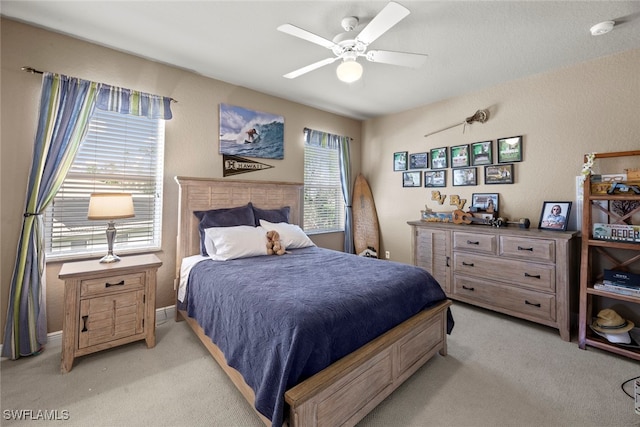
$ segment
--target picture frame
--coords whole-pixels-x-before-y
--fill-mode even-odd
[[[514,164],[502,164],[500,165],[490,165],[484,167],[484,184],[514,184]]]
[[[420,153],[415,153],[409,154],[409,169],[424,169],[428,168],[429,164],[428,159],[428,152],[422,152]]]
[[[471,155],[471,166],[476,166],[489,165],[493,164],[493,141],[483,141],[481,142],[472,143],[470,151]]]
[[[543,204],[538,228],[556,231],[566,231],[570,216],[572,201],[545,201]]]
[[[469,148],[469,144],[464,144],[450,147],[451,166],[452,168],[469,167],[470,163]]]
[[[219,109],[219,154],[224,155],[242,156],[273,159],[284,159],[284,116],[228,104],[221,103]]]
[[[430,149],[431,169],[446,169],[448,166],[448,151],[446,147],[442,147],[440,148]]]
[[[422,178],[422,173],[419,171],[410,171],[406,172],[403,172],[402,187],[421,187],[422,185],[421,176]]]
[[[406,171],[408,166],[408,153],[407,151],[403,151],[401,152],[395,152],[393,156],[393,170],[396,171]]]
[[[453,179],[453,186],[470,186],[477,185],[477,168],[473,167],[463,168],[452,169]]]
[[[446,187],[446,170],[440,170],[436,171],[424,171],[424,187]]]
[[[486,212],[492,206],[495,213],[499,212],[499,193],[472,193],[472,198],[470,207],[472,211],[479,212]]]
[[[501,138],[497,139],[498,163],[509,163],[518,162],[522,161],[522,136],[512,136],[514,137]]]

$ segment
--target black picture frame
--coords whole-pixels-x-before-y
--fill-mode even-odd
[[[424,171],[424,187],[446,187],[446,170],[439,170],[435,171]]]
[[[430,150],[431,169],[446,169],[448,166],[448,151],[446,147],[439,148],[435,148]]]
[[[499,164],[497,165],[490,165],[484,167],[484,183],[489,185],[494,184],[514,184],[514,164]]]
[[[408,153],[407,151],[403,151],[401,152],[395,152],[393,156],[393,170],[396,171],[406,171],[408,166]]]
[[[476,166],[489,165],[493,164],[493,141],[486,141],[478,142],[470,144],[471,166]]]
[[[571,201],[545,201],[543,204],[538,228],[543,229],[557,231],[566,231],[569,221],[572,203]],[[559,213],[557,210],[559,207]]]
[[[456,168],[469,167],[470,165],[469,144],[459,145],[450,147],[451,168]]]
[[[513,137],[501,138],[497,139],[498,163],[509,163],[518,162],[522,161],[522,136],[511,136]]]
[[[402,187],[421,187],[422,185],[421,176],[422,178],[422,172],[418,171],[406,171],[408,172],[403,172],[402,177]]]
[[[495,213],[499,212],[499,193],[472,193],[472,198],[470,207],[476,212],[486,212],[492,206]]]
[[[429,157],[427,152],[423,152],[419,153],[413,153],[409,154],[409,169],[425,169],[429,167]]]
[[[473,167],[463,168],[452,169],[452,178],[453,186],[473,186],[477,185],[477,168]]]

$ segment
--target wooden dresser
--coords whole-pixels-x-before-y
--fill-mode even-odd
[[[144,339],[148,348],[155,347],[155,315],[156,271],[163,264],[154,254],[122,257],[119,262],[102,264],[96,260],[65,263],[60,270],[59,278],[65,280],[62,359],[60,370],[64,373],[71,371],[75,357],[92,353],[127,343]]]
[[[513,226],[498,228],[481,225],[458,225],[447,223],[411,221],[413,257],[413,263],[429,271],[438,281],[449,298],[461,301],[553,327],[558,329],[563,340],[570,341],[570,297],[572,288],[577,291],[573,284],[577,282],[577,231],[560,232],[532,229],[523,229]]]

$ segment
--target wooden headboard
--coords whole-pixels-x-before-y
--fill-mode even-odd
[[[276,209],[286,206],[290,206],[290,222],[297,225],[302,225],[303,184],[299,183],[264,181],[232,180],[220,178],[202,178],[174,177],[179,186],[178,230],[176,254],[176,284],[178,283],[182,258],[200,253],[200,237],[198,227],[198,220],[192,211],[237,207],[252,202],[257,208],[266,209]]]

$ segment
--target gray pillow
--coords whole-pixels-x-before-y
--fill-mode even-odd
[[[257,208],[253,205],[253,209],[255,220],[255,225],[260,227],[260,219],[273,223],[279,223],[284,222],[289,223],[290,207],[286,206],[279,209],[263,209]]]
[[[252,204],[248,203],[247,205],[239,207],[218,209],[203,211],[193,211],[194,215],[200,220],[199,226],[201,253],[204,256],[208,256],[205,246],[205,229],[213,227],[224,227],[239,226],[243,225],[252,226],[256,226],[256,221]]]

